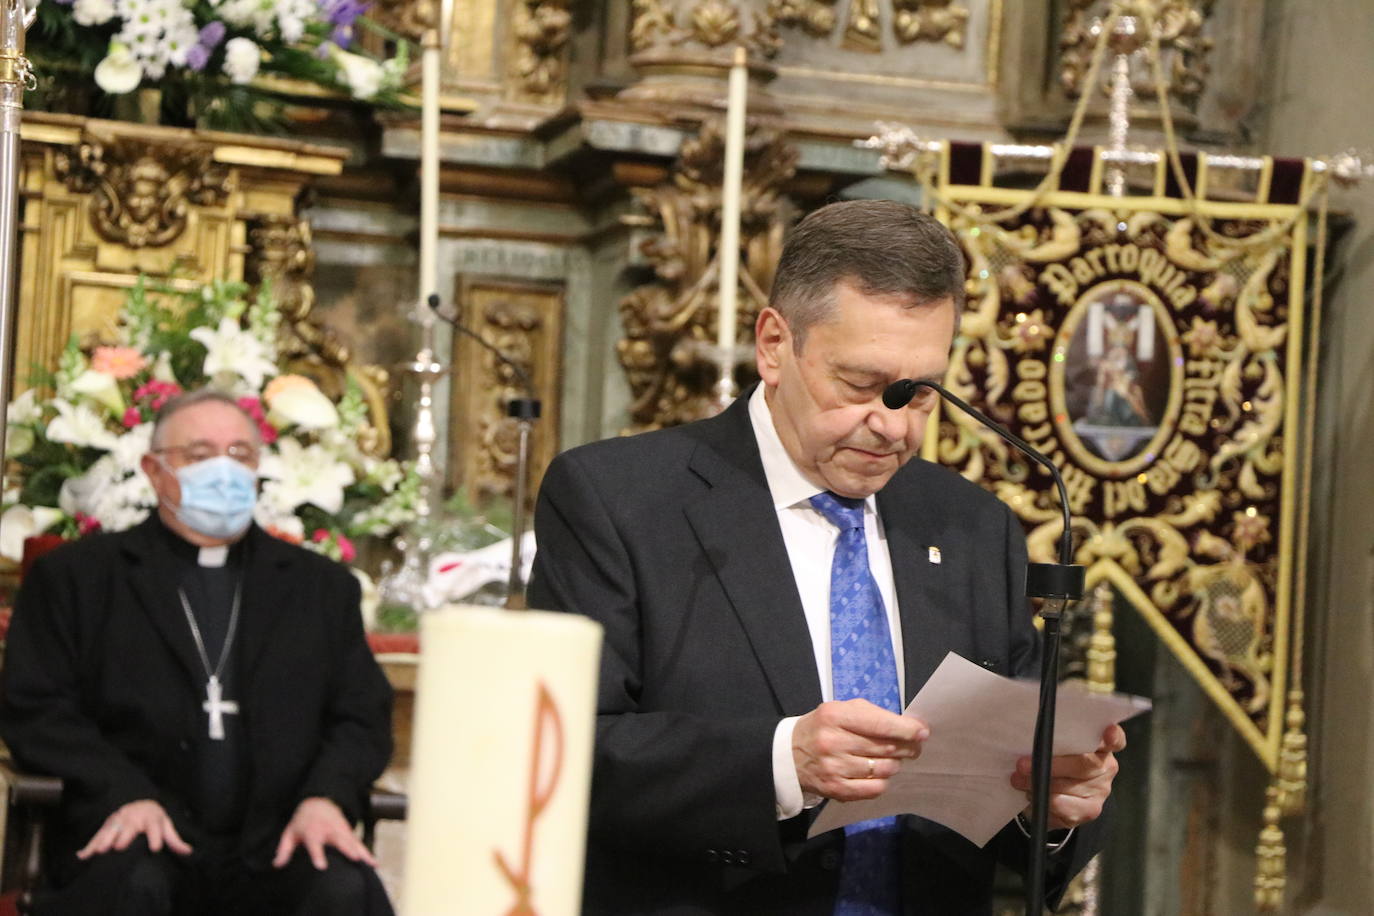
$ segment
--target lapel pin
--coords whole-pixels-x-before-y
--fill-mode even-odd
[[[938,565],[942,562],[942,557],[940,548],[935,546],[928,547],[928,559],[931,564]]]

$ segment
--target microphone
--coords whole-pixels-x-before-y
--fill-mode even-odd
[[[1061,614],[1068,602],[1082,599],[1085,585],[1085,567],[1072,563],[1071,513],[1065,485],[1061,474],[1053,462],[1038,450],[935,382],[927,380],[899,379],[885,388],[882,398],[884,406],[894,410],[906,407],[921,387],[930,389],[1047,469],[1055,483],[1059,494],[1063,519],[1058,563],[1028,563],[1026,589],[1027,597],[1047,599],[1040,612],[1044,625],[1039,705],[1032,756],[1032,818],[1029,865],[1026,880],[1026,916],[1038,916],[1043,912],[1051,757],[1056,707]]]
[[[427,299],[427,304],[434,314],[456,330],[473,339],[481,346],[490,352],[504,365],[511,369],[525,390],[526,398],[511,400],[511,417],[534,419],[540,417],[540,406],[532,380],[524,368],[509,358],[505,353],[482,337],[479,333],[469,328],[455,317],[444,312],[441,308],[440,297],[436,294],[430,294]],[[519,413],[515,412],[517,402],[523,403]],[[523,416],[527,410],[533,410],[527,417]],[[531,406],[522,402],[533,402]]]

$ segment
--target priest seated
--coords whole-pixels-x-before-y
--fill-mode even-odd
[[[225,394],[203,389],[172,400],[160,411],[142,467],[158,496],[157,510],[131,531],[87,537],[38,559],[18,594],[3,672],[0,732],[20,766],[61,777],[66,789],[47,847],[50,887],[34,896],[35,916],[193,916],[246,913],[288,916],[383,916],[392,912],[370,853],[353,831],[371,785],[390,758],[390,688],[363,640],[357,580],[340,564],[269,536],[252,522],[261,442],[255,421]]]

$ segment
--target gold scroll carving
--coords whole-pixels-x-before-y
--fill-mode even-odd
[[[772,10],[754,10],[747,16],[742,12],[740,3],[723,0],[632,0],[631,48],[635,53],[663,47],[694,46],[717,49],[730,45],[742,45],[754,53],[766,57],[774,55],[780,45]]]
[[[685,143],[671,178],[661,184],[633,192],[642,212],[625,221],[656,231],[640,248],[655,276],[621,301],[620,310],[625,334],[616,346],[629,380],[633,401],[629,411],[633,430],[647,430],[686,422],[711,412],[711,388],[719,371],[709,349],[716,335],[718,291],[718,253],[724,145],[721,120],[706,120],[697,136]],[[780,187],[794,175],[798,153],[776,132],[751,125],[746,137],[744,180],[741,203],[738,339],[748,344],[757,314],[766,305],[774,268],[781,252],[784,227]],[[752,360],[737,368],[736,379],[742,387],[753,379]]]
[[[542,415],[534,427],[528,494],[534,495],[547,465],[559,451],[559,382],[564,298],[561,286],[532,284],[510,280],[482,278],[461,282],[458,297],[463,322],[523,370],[534,385],[533,395],[541,400]],[[474,505],[496,496],[513,499],[518,441],[518,424],[506,414],[510,399],[529,396],[517,373],[469,336],[455,334],[451,363],[455,368],[454,388],[450,401],[450,486],[464,489]]]
[[[882,21],[891,21],[893,36],[904,45],[919,42],[942,42],[954,48],[964,48],[969,14],[968,7],[950,0],[891,0],[890,9],[885,12],[879,0],[846,0],[844,16],[841,20],[836,0],[771,0],[769,9],[779,25],[794,25],[813,36],[824,37],[832,35],[840,21],[845,22],[843,46],[852,50],[879,52],[883,50]]]
[[[572,19],[569,0],[517,0],[514,12],[512,74],[519,96],[530,101],[542,102],[559,101],[565,95],[567,58]]]

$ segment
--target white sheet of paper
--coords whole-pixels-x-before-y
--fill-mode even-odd
[[[954,830],[981,848],[1027,805],[1025,795],[1009,784],[1018,758],[1031,754],[1040,685],[1034,681],[1014,680],[998,675],[950,652],[904,712],[927,723],[931,732],[917,761],[905,761],[880,798],[856,802],[828,801],[813,823],[809,836],[868,819],[903,814],[917,814]],[[1058,691],[1054,751],[1055,755],[1092,752],[1099,746],[1104,729],[1151,708],[1150,700],[1130,695],[1091,693],[1082,684],[1065,684]]]

